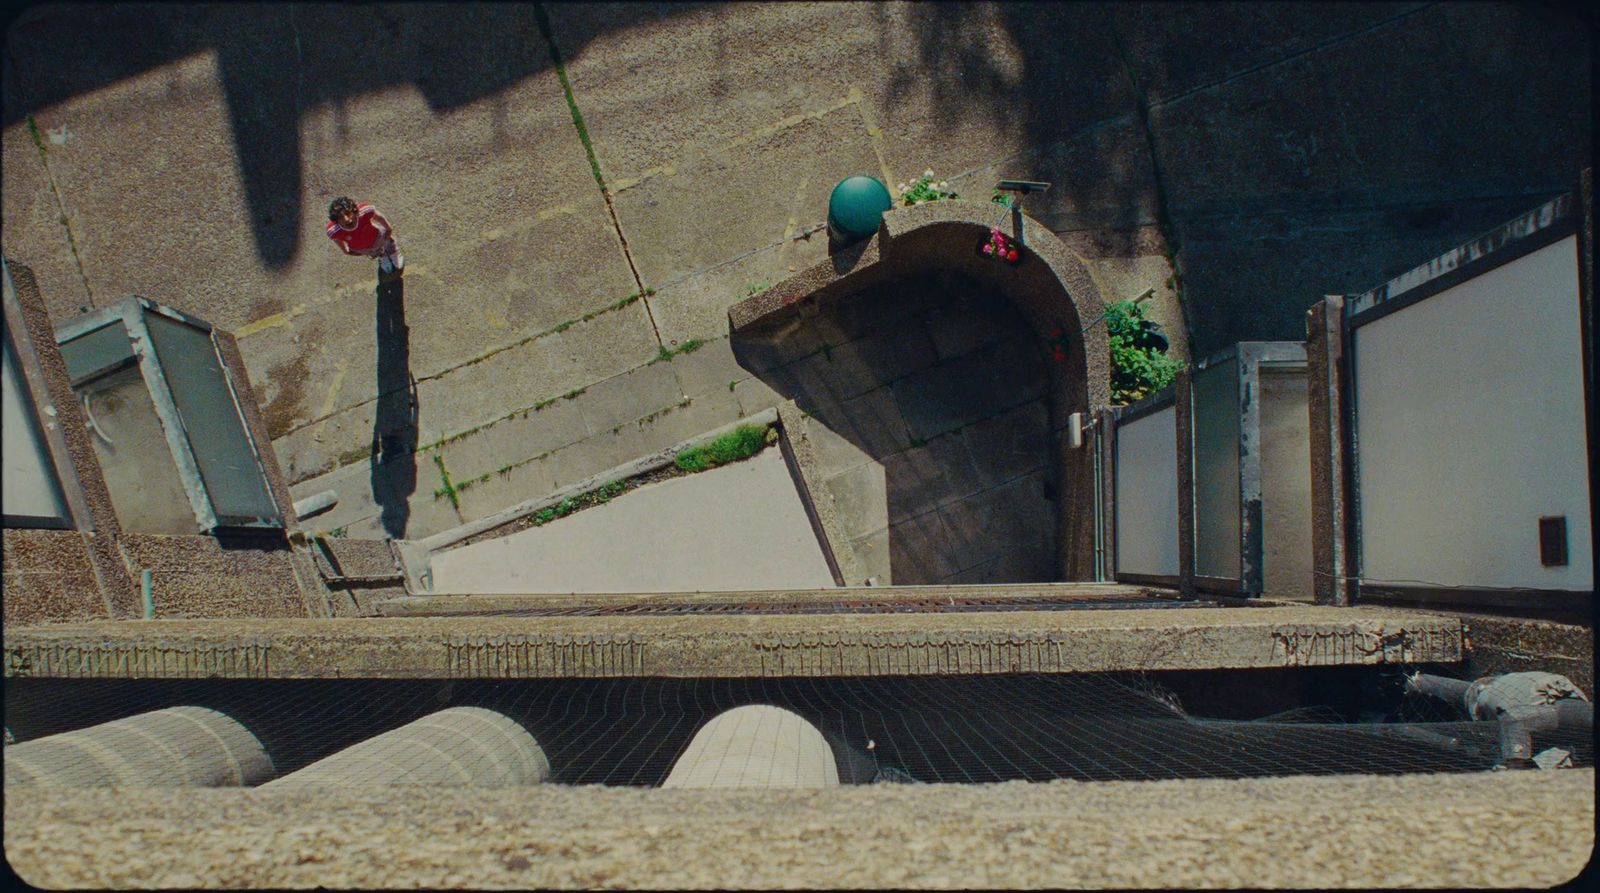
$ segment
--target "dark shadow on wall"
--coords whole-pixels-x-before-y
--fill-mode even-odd
[[[1590,75],[1593,31],[1583,15],[1548,4],[1451,4],[1400,2],[1351,4],[1159,3],[1065,4],[923,4],[914,8],[918,63],[891,80],[891,101],[929,88],[943,114],[992,116],[1000,108],[1022,133],[1025,150],[995,174],[1054,183],[1049,193],[1028,200],[1029,213],[1059,233],[1084,233],[1106,255],[1151,253],[1148,229],[1158,226],[1178,260],[1193,353],[1202,356],[1241,339],[1303,339],[1305,310],[1324,294],[1368,289],[1574,186],[1578,171],[1591,163]],[[979,49],[986,31],[1013,49],[1012,61]]]
[[[731,345],[740,364],[808,414],[822,491],[812,498],[834,500],[850,545],[834,543],[834,549],[852,548],[880,584],[1022,583],[1058,580],[1055,494],[1059,493],[1049,420],[1049,380],[1043,346],[1006,297],[959,273],[932,272],[865,289],[770,330],[734,332]]]
[[[388,538],[404,538],[409,517],[409,497],[415,492],[417,477],[415,450],[418,436],[418,408],[416,386],[409,367],[409,332],[405,319],[403,280],[396,276],[392,281],[380,283],[377,292],[376,318],[377,372],[378,395],[371,449],[372,455],[371,486],[374,498],[381,509],[380,519]]]
[[[4,49],[3,122],[8,127],[35,112],[209,50],[215,52],[247,201],[245,212],[262,262],[277,268],[293,261],[303,239],[301,115],[320,104],[335,104],[400,85],[415,86],[433,111],[446,111],[491,96],[551,67],[548,44],[537,27],[533,5],[521,4],[74,4],[34,7],[8,18]],[[603,35],[702,5],[550,4],[562,55],[569,58]],[[183,86],[173,77],[168,86],[175,100]]]

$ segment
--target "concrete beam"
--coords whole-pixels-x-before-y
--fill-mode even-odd
[[[420,617],[416,618],[161,620],[130,624],[107,622],[8,629],[4,644],[6,677],[111,678],[534,678],[898,676],[1227,669],[1449,662],[1462,660],[1462,625],[1457,618],[1375,607],[1341,608],[1307,605],[1283,607],[845,614],[509,617]]]
[[[836,786],[841,782],[831,746],[817,728],[795,713],[773,705],[743,705],[721,713],[699,729],[662,784],[662,788],[721,788],[725,787],[812,788]]]
[[[387,786],[409,784],[503,787],[542,783],[550,777],[549,761],[537,740],[513,719],[495,711],[477,707],[457,707],[438,711],[404,726],[366,740],[261,786],[270,789],[322,789],[341,786]]]
[[[8,746],[4,750],[4,780],[6,786],[114,787],[210,787],[252,785],[272,777],[275,770],[260,740],[240,723],[223,713],[199,706],[180,706],[150,712],[86,728]]]

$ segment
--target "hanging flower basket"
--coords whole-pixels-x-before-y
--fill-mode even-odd
[[[978,250],[981,255],[1003,261],[1014,266],[1021,261],[1023,254],[1022,248],[1018,243],[1004,235],[999,228],[995,227],[990,230],[989,237],[979,245]]]

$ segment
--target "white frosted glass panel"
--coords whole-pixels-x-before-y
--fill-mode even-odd
[[[1169,407],[1117,427],[1115,474],[1115,519],[1116,569],[1119,573],[1177,576],[1178,570],[1176,410]]]
[[[3,347],[3,391],[0,395],[0,432],[3,436],[3,445],[0,502],[8,522],[27,525],[59,527],[68,525],[68,515],[52,463],[18,364],[12,352],[9,337],[0,337]]]
[[[1593,583],[1575,236],[1569,237],[1357,329],[1354,334],[1362,577],[1369,581],[1413,581],[1449,585],[1591,590]],[[1569,566],[1546,568],[1539,563],[1538,518],[1564,514],[1568,529]]]
[[[1193,380],[1193,424],[1195,515],[1195,571],[1198,575],[1238,580],[1240,574],[1240,481],[1239,458],[1240,416],[1237,360],[1228,360],[1196,373]]]

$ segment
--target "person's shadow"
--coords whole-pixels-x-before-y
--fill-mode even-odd
[[[417,403],[415,382],[409,368],[409,333],[405,320],[403,278],[396,275],[381,277],[376,293],[377,401],[372,442],[371,486],[374,498],[381,508],[381,522],[389,538],[405,537],[409,513],[409,498],[416,488]]]

